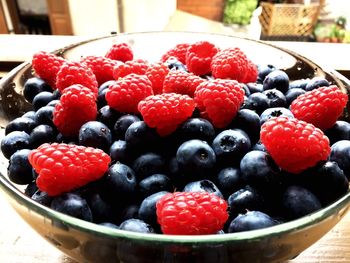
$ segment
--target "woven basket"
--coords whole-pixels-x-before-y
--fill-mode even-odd
[[[281,36],[287,35],[300,36],[306,36],[311,34],[317,22],[318,16],[320,12],[322,4],[320,3],[314,3],[306,5],[302,4],[274,4],[266,2],[261,2],[260,5],[262,8],[262,12],[259,18],[262,28],[262,34],[268,36],[274,36],[272,35]]]

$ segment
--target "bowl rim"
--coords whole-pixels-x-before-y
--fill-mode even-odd
[[[298,219],[261,229],[235,233],[229,233],[221,235],[216,234],[212,235],[176,235],[150,234],[140,233],[110,228],[69,216],[42,205],[34,201],[23,193],[0,172],[0,189],[9,196],[15,201],[42,216],[47,217],[54,221],[59,221],[65,225],[73,228],[77,230],[103,237],[108,237],[114,239],[122,238],[127,239],[174,244],[174,243],[181,244],[222,244],[227,242],[234,243],[240,243],[243,241],[258,241],[264,238],[273,238],[285,233],[289,233],[301,230],[319,222],[323,221],[332,216],[336,216],[342,218],[348,210],[350,205],[350,191],[340,198],[331,204],[313,213]],[[214,35],[247,40],[275,48],[306,62],[316,66],[324,72],[330,74],[336,81],[340,81],[346,86],[350,86],[350,81],[335,70],[326,68],[318,65],[309,59],[293,51],[263,41],[248,38],[216,33],[171,31],[151,31],[149,32],[137,32],[116,34],[89,39],[77,42],[51,52],[58,55],[65,51],[83,44],[108,38],[123,36],[156,33],[183,33],[209,35]],[[30,62],[26,61],[15,68],[0,80],[0,86],[4,85],[21,70],[26,67],[30,66]]]

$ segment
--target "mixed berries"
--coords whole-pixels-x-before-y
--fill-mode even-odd
[[[323,78],[291,80],[286,72],[271,65],[255,65],[243,51],[236,47],[221,49],[206,40],[193,43],[180,43],[161,56],[158,62],[153,63],[134,57],[132,48],[126,43],[115,44],[102,56],[88,56],[73,62],[49,53],[39,52],[33,56],[32,65],[35,75],[24,83],[24,98],[33,105],[33,110],[11,121],[7,126],[1,144],[1,152],[9,160],[8,177],[14,184],[27,185],[24,193],[37,202],[60,212],[107,227],[136,232],[182,235],[198,235],[232,233],[269,227],[310,214],[335,201],[348,191],[350,174],[350,123],[340,119],[349,97],[337,87]]]

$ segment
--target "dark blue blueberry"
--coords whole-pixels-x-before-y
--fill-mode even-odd
[[[29,118],[35,120],[35,111],[29,111],[27,112],[21,116],[24,118]]]
[[[53,91],[53,100],[59,100],[61,96],[61,92],[57,89]]]
[[[185,142],[179,146],[176,154],[176,158],[178,165],[179,170],[184,173],[195,177],[200,178],[211,173],[213,168],[215,167],[216,161],[216,156],[214,150],[204,141],[194,139]]]
[[[79,131],[79,144],[82,145],[101,149],[105,151],[105,152],[109,152],[110,147],[112,143],[112,135],[110,129],[104,124],[100,122],[96,121],[90,121],[81,126],[81,127]]]
[[[263,92],[263,85],[258,83],[247,83],[246,85],[248,88],[250,92],[250,95],[249,96],[254,93],[259,93]]]
[[[38,188],[35,181],[31,181],[33,182],[30,182],[27,186],[24,191],[24,194],[29,197],[31,197],[38,189]]]
[[[78,195],[70,193],[66,193],[64,194],[54,198],[51,203],[50,207],[54,210],[86,221],[92,222],[92,213],[85,199],[84,199]]]
[[[48,125],[38,125],[37,127],[33,129],[33,130],[30,134],[30,142],[33,148],[37,148],[38,147],[42,144],[45,143],[50,143],[55,142],[57,134],[57,132],[55,129]]]
[[[26,100],[31,103],[36,95],[44,91],[51,92],[52,92],[52,88],[42,79],[35,77],[34,77],[26,80],[23,87],[23,94]]]
[[[129,204],[131,205],[126,206],[123,210],[120,215],[120,221],[122,222],[126,220],[134,218],[134,219],[138,219],[138,217],[139,205],[133,204]]]
[[[53,117],[54,107],[52,106],[44,106],[37,110],[35,116],[35,120],[37,123],[38,124],[46,124],[52,126],[54,126],[53,121]]]
[[[350,123],[349,123],[345,121],[337,121],[332,127],[325,131],[325,135],[329,138],[331,144],[333,144],[338,141],[343,140],[350,140]]]
[[[153,228],[150,225],[143,221],[139,219],[128,219],[120,224],[119,229],[129,231],[143,233],[153,233],[155,232]]]
[[[318,88],[321,87],[329,86],[330,84],[327,80],[321,77],[316,77],[312,79],[308,82],[308,83],[305,88],[306,91],[310,91]]]
[[[248,109],[250,109],[254,111],[258,114],[260,115],[263,111],[269,107],[268,105],[268,101],[269,101],[266,95],[262,93],[253,93],[248,97],[247,104],[245,108]]]
[[[124,140],[126,131],[129,127],[132,124],[136,122],[140,121],[140,118],[134,115],[128,114],[124,115],[123,115],[119,118],[118,118],[113,127],[113,134],[116,139],[120,139]]]
[[[77,144],[77,145],[79,144],[78,139],[76,136],[71,136],[73,137],[67,136],[65,136],[60,133],[58,133],[56,137],[56,141],[59,143],[73,144]]]
[[[169,69],[171,70],[175,70],[186,71],[187,73],[187,69],[186,66],[179,61],[175,57],[171,57],[166,61],[166,65],[167,64]]]
[[[127,164],[131,164],[132,160],[133,160],[134,156],[133,152],[128,148],[126,142],[122,140],[117,140],[111,145],[109,153],[112,160]]]
[[[267,96],[268,100],[268,104],[270,108],[275,107],[286,107],[286,98],[284,94],[280,91],[276,89],[268,89],[270,90],[266,90],[262,93],[265,94]]]
[[[99,223],[99,225],[114,229],[118,229],[120,228],[116,225],[112,223],[108,222],[102,222],[104,223]]]
[[[30,138],[30,137],[26,132],[18,131],[13,131],[5,136],[2,140],[1,143],[1,150],[4,156],[8,159],[17,151],[23,149],[31,149]]]
[[[242,87],[244,91],[244,95],[248,97],[249,97],[251,93],[250,90],[246,84],[241,84],[241,88]]]
[[[304,216],[321,209],[321,204],[318,198],[311,192],[305,188],[298,186],[289,186],[283,195],[282,199],[282,203],[283,213],[286,218],[290,220],[296,219]]]
[[[241,175],[241,173],[239,169],[234,167],[226,167],[221,170],[218,174],[217,179],[216,178],[218,188],[219,188],[225,197],[226,198],[231,194],[236,191],[240,189],[243,185],[243,181]]]
[[[218,134],[213,141],[212,145],[212,149],[214,150],[216,157],[218,163],[223,166],[231,166],[235,164],[239,164],[241,158],[249,151],[251,147],[251,143],[249,138],[247,134],[243,130],[237,129],[231,129],[229,130],[225,130]]]
[[[37,124],[33,119],[25,117],[20,117],[13,120],[8,123],[5,129],[5,135],[6,135],[14,131],[23,131],[29,134],[35,128]]]
[[[11,155],[9,162],[9,165],[7,170],[9,179],[14,183],[23,185],[31,183],[33,181],[32,168],[32,167],[29,162],[28,158],[28,154],[32,151],[27,149],[23,149],[18,151]]]
[[[222,198],[224,198],[223,194],[221,192],[218,188],[212,181],[208,180],[202,180],[200,181],[196,181],[188,183],[183,189],[182,192],[204,192],[213,193],[219,197]]]
[[[171,192],[173,191],[173,187],[171,181],[166,175],[162,174],[154,174],[145,178],[139,182],[139,190],[142,196],[145,197],[161,191],[166,191]]]
[[[48,103],[55,99],[53,96],[53,93],[45,91],[43,91],[35,96],[32,103],[33,109],[36,111],[42,107],[46,106]]]
[[[164,159],[161,155],[153,153],[146,153],[136,158],[132,165],[132,167],[138,180],[141,180],[145,178],[154,174],[160,173],[164,173],[166,169],[166,163]]]
[[[55,107],[60,101],[61,100],[55,99],[51,101],[46,105],[49,106]]]
[[[242,175],[242,177],[246,183],[258,189],[262,189],[266,190],[274,186],[280,174],[280,168],[276,165],[271,157],[268,153],[260,151],[250,151],[243,157],[240,163],[240,168]]]
[[[106,98],[105,100],[105,95],[108,90],[109,86],[115,83],[115,80],[110,80],[100,85],[99,89],[98,87],[97,104],[99,109],[107,105]]]
[[[254,145],[253,145],[251,149],[252,151],[255,150],[260,151],[267,152],[267,150],[264,144],[263,144],[259,141]]]
[[[95,193],[90,195],[87,199],[88,204],[92,213],[94,223],[110,222],[114,222],[116,219],[116,215],[115,210],[112,205],[103,200],[99,194]]]
[[[255,210],[260,211],[264,211],[265,207],[264,199],[262,195],[255,189],[249,186],[246,186],[246,187],[239,190],[233,193],[229,196],[227,200],[231,217],[235,217],[239,214],[243,214],[247,211],[251,211]]]
[[[330,155],[329,160],[332,161],[336,162],[343,171],[348,179],[350,179],[350,157],[349,159],[350,153],[350,141],[348,140],[342,140],[335,143],[331,146],[331,151]]]
[[[249,137],[252,144],[256,143],[259,139],[260,135],[260,119],[258,114],[252,110],[246,109],[240,109],[231,124],[230,127],[235,128],[241,129],[247,133]]]
[[[108,126],[112,131],[113,127],[113,126],[118,118],[120,117],[120,113],[113,109],[107,105],[105,106],[104,106],[98,110],[97,118],[96,120],[101,122]]]
[[[262,125],[268,120],[273,117],[277,117],[282,116],[290,118],[294,118],[294,117],[293,113],[289,110],[283,107],[277,107],[275,108],[269,108],[267,109],[261,114],[260,119],[260,124]]]
[[[165,195],[170,192],[162,191],[153,194],[145,198],[142,202],[139,209],[138,214],[139,218],[145,222],[151,225],[152,227],[157,228],[158,225],[156,211],[156,203]]]
[[[303,94],[305,94],[306,91],[304,89],[298,88],[292,88],[294,89],[289,89],[286,93],[285,95],[287,104],[286,106],[289,107],[295,99],[299,96]]]
[[[45,206],[50,206],[53,199],[54,198],[50,196],[45,192],[43,192],[39,190],[37,190],[31,197],[31,199]]]
[[[144,121],[137,121],[130,125],[125,133],[125,140],[129,148],[130,147],[136,149],[141,152],[148,149],[148,151],[152,149],[157,148],[158,144],[160,138],[155,129],[148,127]]]
[[[263,82],[263,89],[265,90],[272,89],[276,89],[280,91],[285,94],[289,88],[289,78],[287,74],[283,71],[279,70],[274,70],[276,71],[273,71],[266,76]]]
[[[215,130],[213,126],[208,120],[201,118],[190,118],[182,124],[178,131],[178,134],[182,142],[192,139],[197,139],[201,140],[206,141],[210,144],[215,136]]]
[[[298,80],[297,80],[290,82],[289,87],[289,89],[301,89],[305,90],[306,86],[309,82],[311,80],[307,79],[300,79]]]
[[[269,65],[258,65],[258,77],[257,82],[259,83],[263,83],[264,80],[267,75],[273,71],[276,70],[276,67],[272,65],[267,64]]]
[[[249,211],[245,214],[242,214],[238,216],[234,219],[231,222],[229,226],[228,231],[230,233],[240,232],[253,230],[260,229],[273,226],[278,224],[279,222],[275,220],[268,215],[262,212],[258,211]]]

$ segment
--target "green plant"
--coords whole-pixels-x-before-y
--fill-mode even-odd
[[[257,0],[226,0],[224,11],[223,21],[224,23],[233,24],[245,25],[249,24],[253,11],[256,9],[258,2]]]

